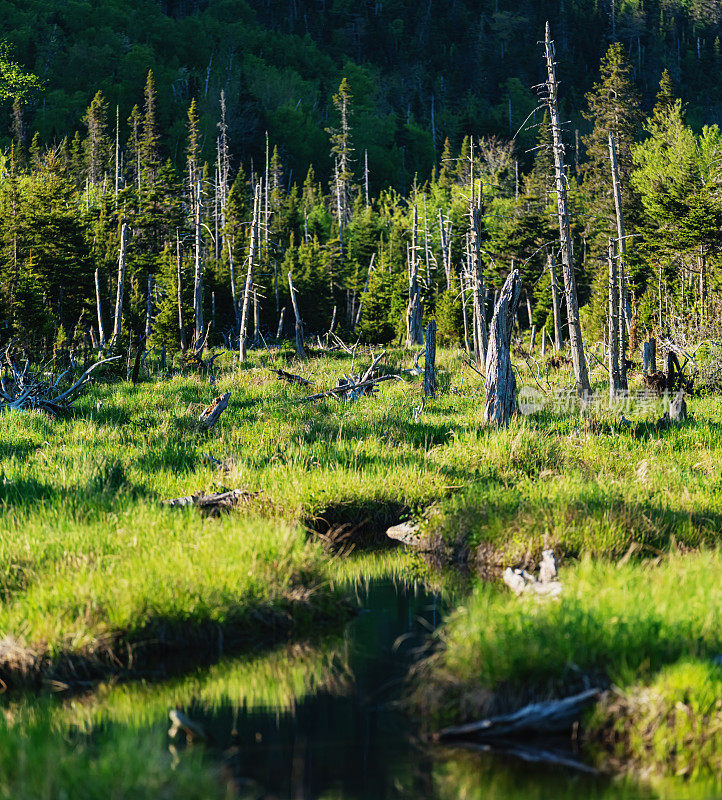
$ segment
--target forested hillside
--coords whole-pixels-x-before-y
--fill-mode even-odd
[[[521,270],[524,293],[519,325],[554,328],[550,261],[559,251],[550,129],[543,102],[531,88],[546,79],[542,45],[545,18],[549,16],[556,44],[573,254],[586,339],[605,337],[608,238],[617,234],[608,149],[608,134],[616,140],[623,216],[626,222],[630,339],[656,328],[701,325],[716,307],[722,206],[718,189],[722,135],[714,123],[719,115],[719,14],[716,2],[654,3],[451,3],[237,2],[44,2],[0,4],[7,41],[0,58],[6,131],[0,189],[0,330],[3,342],[15,340],[46,349],[132,340],[184,348],[211,323],[210,343],[234,343],[252,323],[254,340],[293,331],[288,275],[292,275],[307,333],[323,333],[332,324],[369,342],[389,341],[405,332],[410,271],[417,271],[424,317],[438,317],[440,342],[472,345],[471,307],[480,301],[490,318],[494,295],[514,262]],[[469,197],[477,197],[481,227],[472,231]],[[474,296],[478,261],[485,294]],[[252,225],[253,194],[259,193],[256,226]]]
[[[535,103],[528,89],[543,78],[538,46],[545,20],[550,19],[558,48],[566,114],[583,133],[588,125],[580,116],[584,94],[594,81],[599,60],[612,40],[623,44],[647,110],[651,108],[662,68],[667,67],[695,125],[721,121],[722,87],[714,78],[722,65],[720,50],[720,5],[714,0],[450,0],[182,0],[4,0],[0,5],[0,26],[20,62],[43,79],[46,89],[24,111],[29,132],[39,132],[44,143],[72,136],[95,92],[101,89],[112,110],[118,105],[124,123],[135,103],[141,103],[146,70],[153,68],[158,90],[158,122],[164,135],[163,154],[182,161],[185,113],[191,98],[198,100],[205,159],[213,159],[219,90],[226,89],[231,149],[236,159],[262,158],[265,130],[279,147],[285,167],[301,180],[311,162],[324,179],[332,174],[324,129],[332,112],[331,97],[345,75],[356,95],[355,144],[359,150],[369,149],[372,185],[407,189],[415,173],[427,178],[447,136],[457,148],[466,134],[508,136],[517,130]],[[3,113],[3,132],[9,137],[9,116]]]

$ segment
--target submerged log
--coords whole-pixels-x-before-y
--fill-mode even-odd
[[[483,420],[498,425],[508,425],[514,411],[515,401],[516,381],[512,367],[510,350],[511,336],[521,291],[521,279],[519,271],[515,269],[509,274],[496,304],[490,329],[486,362],[487,396]]]
[[[437,739],[441,741],[466,738],[482,739],[544,735],[569,732],[579,720],[583,710],[601,694],[601,688],[593,688],[577,694],[558,700],[545,701],[529,704],[512,713],[488,718],[483,720],[462,725],[448,727],[438,732]]]

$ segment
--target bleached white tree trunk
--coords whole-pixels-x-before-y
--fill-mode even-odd
[[[116,344],[121,334],[122,317],[122,313],[126,267],[126,255],[128,224],[123,222],[121,227],[119,253],[119,260],[114,325],[111,344]]]
[[[555,184],[561,245],[561,256],[567,304],[568,331],[577,392],[582,397],[590,394],[590,385],[582,338],[572,252],[572,245],[567,202],[567,183],[564,168],[564,149],[561,138],[561,125],[557,101],[558,86],[555,67],[555,48],[550,36],[549,24],[547,21],[545,33],[545,54],[548,78],[546,86],[546,99],[550,114],[555,172]]]
[[[516,268],[508,276],[497,301],[490,328],[486,365],[486,378],[487,396],[483,418],[485,422],[497,425],[508,425],[514,412],[515,402],[516,381],[511,362],[511,337],[521,292],[521,278],[519,272]]]

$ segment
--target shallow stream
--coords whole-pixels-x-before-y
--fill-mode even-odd
[[[344,635],[300,656],[301,662],[291,652],[271,669],[265,659],[258,660],[258,674],[238,675],[238,679],[260,682],[256,693],[240,686],[211,702],[201,692],[184,707],[189,716],[204,725],[211,741],[210,752],[224,764],[224,772],[242,796],[264,798],[362,800],[382,800],[386,798],[456,798],[494,800],[565,798],[594,798],[616,800],[623,798],[718,798],[718,787],[674,781],[655,784],[609,778],[572,768],[546,767],[511,755],[460,749],[444,749],[423,744],[399,706],[405,675],[430,631],[439,624],[445,605],[442,599],[413,582],[378,580],[363,584],[356,590],[363,612],[349,624]]]

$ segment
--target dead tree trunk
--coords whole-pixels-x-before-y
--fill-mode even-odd
[[[547,21],[545,33],[545,53],[548,77],[546,101],[549,108],[553,141],[553,151],[555,170],[555,183],[561,244],[561,254],[567,304],[567,313],[569,336],[577,391],[580,396],[589,395],[590,387],[586,361],[583,346],[572,252],[572,245],[567,204],[567,185],[564,170],[564,150],[561,138],[561,124],[558,111],[557,100],[558,87],[554,63],[555,49],[550,37],[549,23]]]
[[[613,240],[609,239],[607,255],[608,265],[608,313],[609,347],[608,356],[610,387],[609,391],[610,400],[614,400],[621,388],[619,371],[618,326],[619,317],[618,312],[617,272],[614,255],[614,245]]]
[[[297,303],[291,272],[289,271],[288,277],[290,293],[292,303],[295,317],[296,358],[300,361],[304,361],[306,357],[304,347],[303,325]]]
[[[241,361],[245,360],[247,353],[247,331],[255,263],[257,250],[259,246],[259,223],[261,211],[261,191],[259,185],[255,190],[250,242],[248,266],[244,291],[243,304],[240,321],[239,338],[239,357]]]
[[[436,347],[436,320],[430,320],[427,325],[426,334],[426,348],[425,359],[424,382],[424,391],[425,397],[435,397],[435,369]]]
[[[96,302],[98,323],[99,341],[100,348],[104,350],[106,343],[105,332],[102,315],[101,300],[99,276],[99,269],[96,267],[95,274]]]
[[[618,267],[622,295],[620,299],[620,312],[623,318],[628,332],[631,322],[631,310],[626,289],[626,241],[621,196],[621,189],[614,137],[609,131],[609,148],[617,228],[618,244],[618,251],[621,256]]]
[[[407,316],[407,347],[423,344],[422,316],[423,308],[418,277],[417,239],[418,231],[418,211],[415,204],[413,214],[412,241],[408,260],[409,282]]]
[[[447,228],[443,218],[442,210],[439,208],[439,222],[441,245],[443,266],[445,271],[446,285],[447,291],[450,287],[451,275],[451,223],[449,223],[449,227]]]
[[[481,229],[481,209],[472,206],[470,208],[470,244],[469,248],[470,270],[473,287],[473,331],[475,360],[478,369],[482,369],[485,363],[487,347],[487,333],[485,315],[485,287],[480,245]],[[472,188],[472,205],[473,203],[473,186]]]
[[[180,341],[182,353],[185,354],[187,350],[187,346],[184,321],[182,294],[182,263],[180,239],[178,228],[177,231],[177,255],[177,291],[178,313],[178,318]]]
[[[194,295],[195,337],[196,348],[199,346],[203,339],[203,288],[202,257],[201,250],[202,246],[201,233],[201,185],[199,180],[196,185],[195,209],[195,262]]]
[[[462,314],[464,334],[464,344],[466,353],[470,352],[469,338],[468,333],[468,321],[466,299],[466,285],[464,275],[464,270],[463,265],[459,275],[462,306]],[[468,267],[468,254],[467,256],[467,269]]]
[[[281,309],[280,313],[276,339],[280,341],[282,334],[283,330],[286,308],[285,306]]]
[[[515,269],[507,278],[495,307],[490,329],[489,344],[486,361],[486,373],[487,395],[483,421],[498,425],[508,425],[514,411],[515,401],[516,379],[512,368],[510,351],[512,330],[521,292],[521,279],[519,271]]]
[[[124,288],[125,275],[126,269],[126,253],[128,225],[124,222],[121,227],[119,257],[118,276],[114,325],[111,344],[116,344],[120,336],[121,331]]]
[[[550,276],[554,323],[554,341],[556,349],[560,351],[562,347],[563,341],[560,304],[555,262],[553,252],[548,252],[548,265]]]
[[[239,307],[236,288],[235,275],[231,238],[227,238],[227,246],[229,258],[230,279],[231,289],[231,296],[234,313],[235,327],[236,333],[238,332],[240,325]]]
[[[626,287],[624,275],[624,263],[623,259],[619,259],[618,278],[618,323],[617,327],[618,343],[617,351],[618,359],[618,371],[620,390],[627,390],[628,386],[627,379],[625,325],[626,319],[626,315],[624,310],[626,302]],[[619,251],[617,248],[616,252],[618,257]]]
[[[153,276],[149,274],[147,281],[147,304],[146,313],[145,336],[145,344],[147,348],[150,339],[152,330],[152,317],[153,307],[152,294],[154,281]]]
[[[649,340],[643,343],[643,371],[646,375],[656,371],[656,341],[654,338],[650,338]]]
[[[373,253],[371,257],[370,263],[364,287],[354,321],[354,330],[358,328],[361,320],[363,305],[363,295],[367,292],[372,271],[373,270],[376,253]]]

